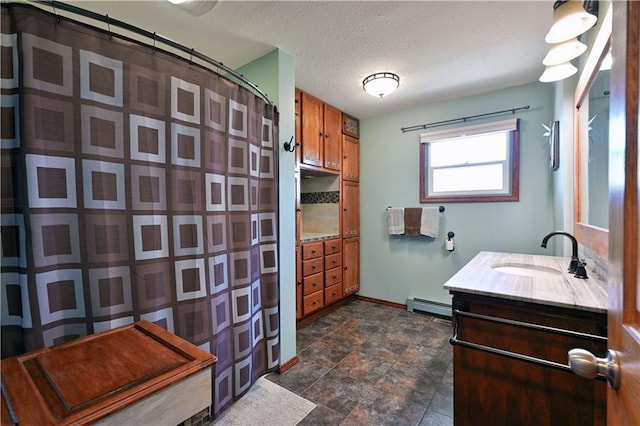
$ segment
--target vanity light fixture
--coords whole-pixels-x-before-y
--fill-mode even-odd
[[[573,75],[577,72],[577,68],[570,62],[565,62],[560,64],[547,66],[543,74],[539,77],[539,81],[544,83],[548,82],[552,82],[562,80],[569,77]]]
[[[394,91],[399,85],[399,75],[389,72],[379,72],[368,76],[363,81],[363,89],[368,93],[374,96],[382,98],[382,97],[387,95]]]
[[[560,43],[552,44],[547,54],[543,60],[543,64],[546,66],[556,65],[570,61],[583,54],[587,49],[587,45],[581,42],[577,38],[573,38]]]
[[[597,20],[597,16],[586,11],[580,0],[570,0],[566,1],[558,1],[554,2],[553,23],[544,40],[548,43],[559,43],[581,35],[595,25]]]
[[[200,16],[206,13],[212,9],[218,2],[218,0],[166,0],[191,14],[195,16]]]

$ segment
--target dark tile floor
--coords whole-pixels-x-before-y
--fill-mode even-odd
[[[315,408],[299,425],[435,425],[453,425],[453,351],[448,341],[452,331],[450,321],[422,314],[360,300],[355,300],[297,330],[297,351],[300,362],[282,374],[272,373],[267,378],[317,404]]]

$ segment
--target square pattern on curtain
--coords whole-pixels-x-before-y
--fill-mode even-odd
[[[3,3],[1,45],[1,292],[2,357],[8,357],[141,320],[149,320],[218,356],[213,382],[214,413],[218,413],[247,391],[256,379],[279,365],[279,329],[277,211],[277,168],[278,113],[276,109],[246,89],[209,70],[148,45],[122,39],[86,25],[52,15],[33,6]]]

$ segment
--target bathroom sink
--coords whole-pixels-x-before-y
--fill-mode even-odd
[[[556,277],[562,275],[561,271],[553,268],[542,266],[519,263],[499,263],[491,265],[491,268],[496,271],[509,274],[522,276],[539,277]]]

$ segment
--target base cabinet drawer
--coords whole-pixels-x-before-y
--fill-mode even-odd
[[[303,278],[303,295],[306,296],[317,291],[321,291],[324,287],[323,273],[322,272]]]
[[[338,267],[325,271],[325,287],[329,287],[342,282],[342,268]]]
[[[304,316],[319,309],[324,306],[323,301],[323,291],[319,291],[303,297],[303,310]]]
[[[325,255],[329,255],[339,253],[342,251],[342,241],[339,239],[335,239],[333,240],[325,241],[324,244],[324,253]]]
[[[326,288],[324,292],[325,294],[325,306],[339,300],[342,298],[342,285],[343,284],[339,283]]]
[[[309,260],[302,261],[302,266],[303,276],[308,276],[323,271],[324,267],[323,262],[323,258],[322,257],[313,259]]]
[[[302,244],[302,259],[305,260],[323,256],[324,252],[323,248],[324,246],[322,241],[317,241],[319,242],[307,243]]]
[[[342,254],[340,253],[339,253],[331,255],[325,256],[325,269],[329,269],[342,266]]]

